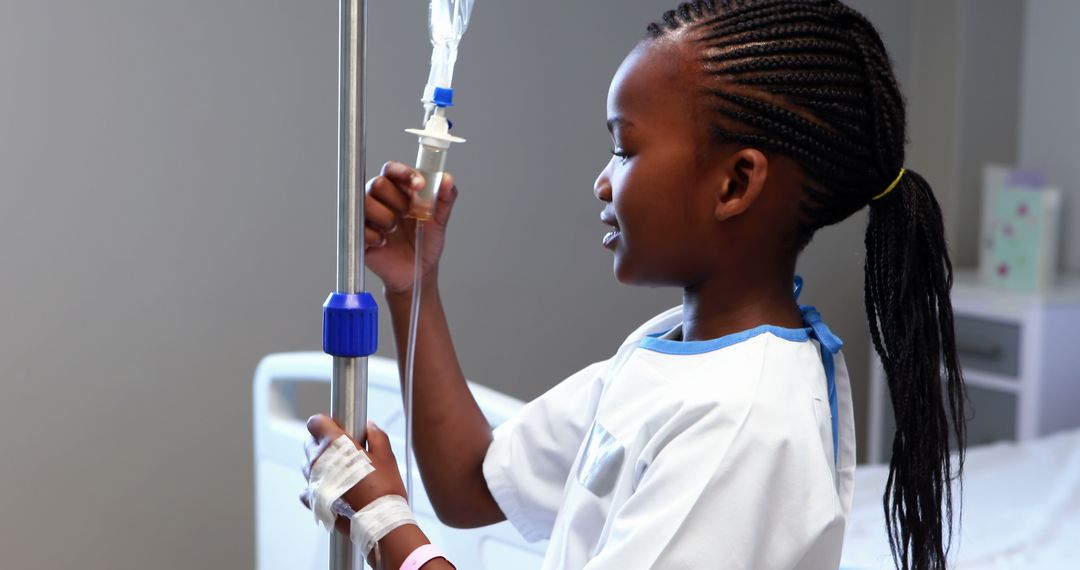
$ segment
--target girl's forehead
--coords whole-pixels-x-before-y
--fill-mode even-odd
[[[671,123],[679,115],[690,115],[686,112],[693,104],[695,77],[692,63],[693,58],[685,44],[673,38],[643,41],[625,58],[613,78],[608,91],[607,110],[609,120],[619,119],[637,124],[643,122],[656,122]]]

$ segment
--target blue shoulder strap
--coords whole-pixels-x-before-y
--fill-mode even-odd
[[[819,341],[824,369],[826,374],[828,394],[831,416],[834,451],[834,464],[838,462],[838,404],[835,380],[835,354],[839,352],[843,345],[843,341],[833,333],[829,327],[821,320],[820,314],[814,306],[799,305],[805,325],[811,328],[814,337]],[[794,295],[797,302],[803,287],[803,280],[800,276],[796,276],[794,282]]]

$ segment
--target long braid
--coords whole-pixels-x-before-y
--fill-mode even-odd
[[[865,302],[871,338],[885,370],[897,425],[883,504],[888,537],[896,566],[905,570],[944,569],[953,531],[953,464],[949,439],[954,437],[957,449],[956,478],[962,473],[964,454],[964,388],[956,353],[950,297],[953,271],[946,247],[940,208],[926,179],[908,169],[890,195],[873,201],[896,177],[904,163],[906,121],[904,103],[886,49],[875,27],[860,14],[837,0],[698,0],[664,13],[661,22],[647,26],[648,37],[657,38],[682,30],[698,49],[703,76],[701,95],[715,117],[708,129],[713,142],[736,142],[793,158],[807,175],[801,205],[800,248],[805,246],[819,228],[839,222],[869,204],[870,216],[866,233]]]

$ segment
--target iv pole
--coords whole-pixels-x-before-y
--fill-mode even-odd
[[[356,442],[365,440],[368,380],[368,357],[376,352],[378,316],[374,298],[364,290],[364,251],[363,242],[364,196],[361,189],[365,176],[365,126],[364,89],[365,81],[367,0],[339,0],[338,150],[336,287],[324,305],[323,350],[334,357],[331,387],[331,416]],[[331,532],[329,562],[330,570],[349,570],[362,567],[363,561],[357,560],[350,537],[337,532]]]

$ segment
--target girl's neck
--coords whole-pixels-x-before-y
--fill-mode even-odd
[[[696,341],[713,339],[767,324],[789,328],[803,327],[801,313],[793,295],[792,274],[784,277],[754,280],[747,277],[708,280],[698,285],[684,289],[682,337],[684,341]]]

